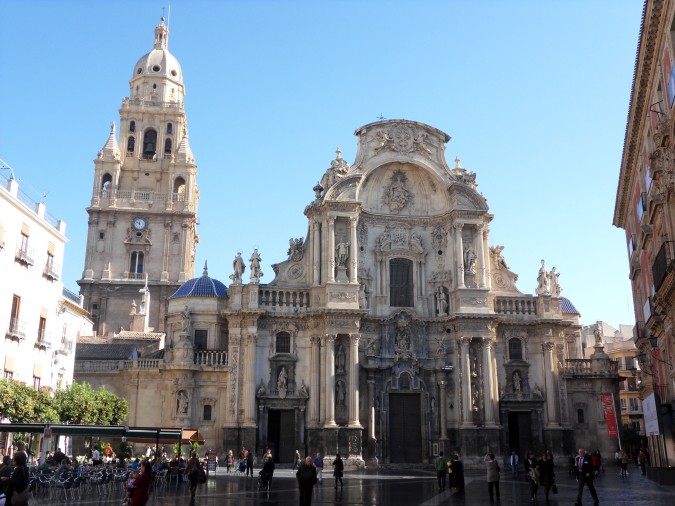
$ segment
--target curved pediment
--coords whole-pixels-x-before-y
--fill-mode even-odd
[[[488,211],[489,208],[487,202],[484,197],[471,188],[463,184],[457,183],[449,187],[448,192],[454,209],[467,210]]]

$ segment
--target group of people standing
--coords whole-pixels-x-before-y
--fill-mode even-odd
[[[441,451],[438,456],[435,463],[438,481],[438,487],[440,492],[446,488],[446,480],[448,483],[448,488],[454,488],[461,492],[464,491],[465,482],[464,477],[464,469],[459,452],[455,451],[451,458],[447,459],[443,456],[445,452]]]

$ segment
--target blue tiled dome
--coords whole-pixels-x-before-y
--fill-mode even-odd
[[[176,292],[168,298],[171,299],[181,297],[214,297],[227,298],[227,288],[222,282],[208,277],[208,271],[205,263],[204,274],[200,277],[191,279],[180,286]]]
[[[580,315],[580,314],[570,300],[564,297],[561,297],[562,304],[562,308],[561,308],[563,313],[569,313],[576,314]]]

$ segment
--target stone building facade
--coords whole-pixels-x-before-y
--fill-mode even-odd
[[[295,450],[347,455],[349,465],[360,465],[376,457],[384,462],[423,462],[440,452],[458,449],[468,457],[549,447],[557,454],[574,450],[577,429],[583,426],[594,445],[611,454],[616,444],[608,439],[598,398],[600,392],[618,392],[616,365],[603,353],[600,342],[593,359],[582,358],[580,316],[569,300],[560,296],[559,272],[541,262],[534,295],[521,293],[499,245],[489,246],[490,213],[485,198],[477,191],[476,174],[463,168],[458,158],[452,168],[446,163],[445,147],[450,137],[439,129],[411,120],[387,120],[365,125],[356,131],[358,150],[354,164],[346,163],[339,150],[314,191],[314,199],[303,209],[308,223],[306,236],[291,239],[286,257],[272,266],[276,277],[268,284],[261,283],[260,252],[234,258],[229,286],[209,277],[206,265],[203,274],[186,282],[168,296],[162,326],[167,338],[163,350],[131,360],[78,360],[76,376],[131,399],[130,419],[137,425],[178,425],[200,429],[208,444],[221,452],[246,446],[260,453],[268,446],[279,461],[291,462]],[[123,237],[107,251],[127,251]],[[153,208],[157,221],[167,210]],[[147,283],[154,297],[157,288]],[[115,145],[114,131],[108,144]]]
[[[672,483],[675,476],[675,367],[675,222],[673,212],[675,180],[674,120],[673,109],[675,102],[675,25],[675,3],[671,0],[646,0],[644,6],[640,34],[615,206],[614,225],[625,230],[636,321],[635,343],[638,349],[639,365],[643,380],[640,395],[642,401],[652,466],[649,472],[650,478]]]

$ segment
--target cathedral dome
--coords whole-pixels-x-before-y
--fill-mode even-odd
[[[154,49],[139,59],[134,68],[131,81],[142,77],[152,77],[165,78],[176,82],[182,85],[182,69],[177,59],[168,50],[168,29],[164,24],[163,17],[159,24],[155,29],[155,36]]]
[[[227,298],[227,287],[221,282],[208,276],[208,270],[206,264],[201,277],[191,279],[180,286],[176,292],[168,298],[171,299],[182,297],[208,297]]]

